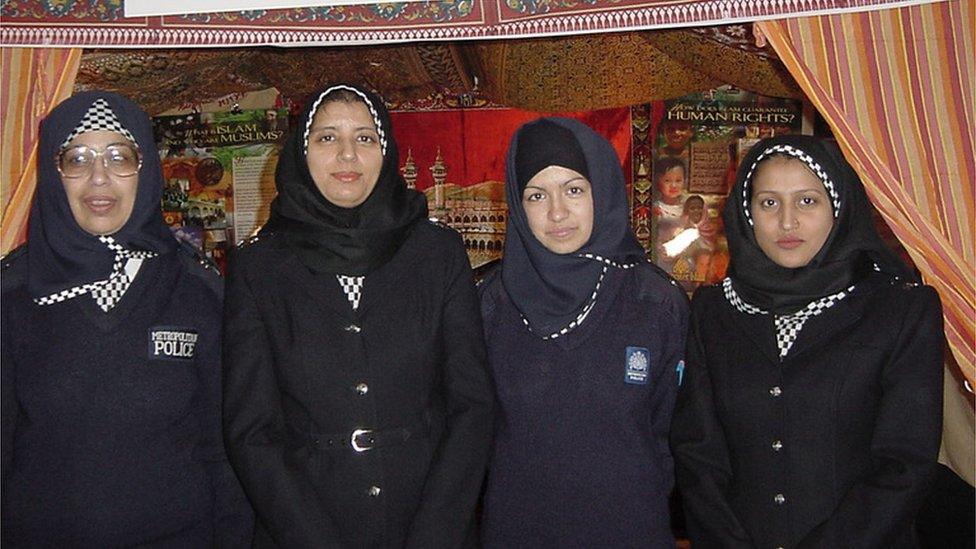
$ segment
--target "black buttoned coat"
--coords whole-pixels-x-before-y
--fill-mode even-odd
[[[256,546],[267,547],[459,547],[472,539],[474,509],[484,474],[491,437],[493,392],[487,372],[480,315],[469,264],[456,232],[424,221],[418,224],[390,262],[366,276],[358,311],[354,311],[333,274],[311,272],[282,240],[270,234],[236,250],[229,266],[225,314],[224,428],[228,453],[257,514]],[[406,429],[411,434],[402,442],[356,453],[348,439],[355,429]],[[359,445],[368,444],[368,436],[359,438]]]
[[[693,301],[686,370],[673,420],[671,436],[679,487],[684,501],[692,545],[696,548],[801,547],[869,549],[914,546],[913,519],[924,499],[937,463],[941,430],[943,332],[940,299],[931,287],[893,284],[878,273],[859,283],[851,294],[820,315],[809,319],[785,359],[779,359],[771,316],[740,313],[728,303],[719,285],[699,290]]]

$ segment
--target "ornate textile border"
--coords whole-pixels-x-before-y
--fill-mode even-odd
[[[803,15],[863,11],[929,3],[935,0],[491,0],[434,0],[427,2],[399,2],[365,5],[200,14],[179,16],[124,18],[120,0],[93,3],[76,0],[5,0],[0,11],[0,46],[115,47],[220,47],[270,45],[294,46],[356,44],[523,37],[718,24]]]

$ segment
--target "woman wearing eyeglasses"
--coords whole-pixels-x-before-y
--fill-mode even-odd
[[[103,92],[87,92],[72,97],[54,109],[41,125],[38,155],[38,182],[30,217],[28,243],[2,261],[2,542],[5,547],[231,547],[250,544],[251,513],[225,456],[220,431],[220,334],[222,286],[219,276],[179,245],[163,222],[160,206],[163,178],[148,116],[126,98]]]

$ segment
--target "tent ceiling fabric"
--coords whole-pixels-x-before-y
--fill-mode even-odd
[[[615,33],[570,37],[485,42],[476,45],[486,71],[485,80],[489,95],[495,102],[531,110],[551,111],[564,110],[584,110],[631,105],[717,87],[724,82],[682,64],[649,43],[638,33]]]
[[[869,10],[934,0],[700,0],[438,0],[288,9],[262,9],[232,12],[125,18],[122,0],[4,0],[0,5],[0,46],[125,47],[225,47],[271,45],[301,46],[371,44],[468,39],[516,38],[723,24],[778,17]]]
[[[477,96],[492,103],[531,110],[550,111],[581,110],[634,104],[678,96],[728,83],[767,95],[796,97],[796,86],[778,61],[752,46],[750,28],[740,25],[700,31],[675,30],[601,34],[504,41],[455,42],[332,48],[260,48],[141,50],[87,50],[82,59],[75,89],[107,89],[128,95],[155,114],[182,104],[202,103],[235,93],[275,87],[285,96],[299,101],[336,77],[368,86],[382,94],[392,105],[410,102],[437,94],[455,95],[474,91],[478,79]]]
[[[752,41],[751,25],[736,25],[732,26],[698,28],[692,32],[668,31],[642,33],[643,37],[654,47],[670,56],[674,61],[699,71],[713,78],[746,90],[777,97],[803,98],[803,94],[796,82],[771,49],[756,47]]]
[[[75,90],[100,89],[116,91],[132,98],[153,114],[168,110],[175,105],[207,102],[230,94],[275,87],[287,97],[301,99],[340,76],[349,81],[366,85],[379,91],[391,102],[403,102],[446,90],[457,93],[472,87],[467,72],[457,58],[456,48],[445,44],[420,44],[341,48],[290,49],[270,48],[246,48],[194,50],[89,50],[83,55]]]

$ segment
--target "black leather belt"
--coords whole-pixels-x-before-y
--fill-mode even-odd
[[[400,427],[377,429],[358,428],[350,432],[325,434],[319,433],[308,433],[309,447],[316,449],[324,450],[337,449],[351,449],[360,453],[376,448],[391,446],[401,444],[414,437],[427,434],[427,427],[425,423],[419,422],[412,425]]]

